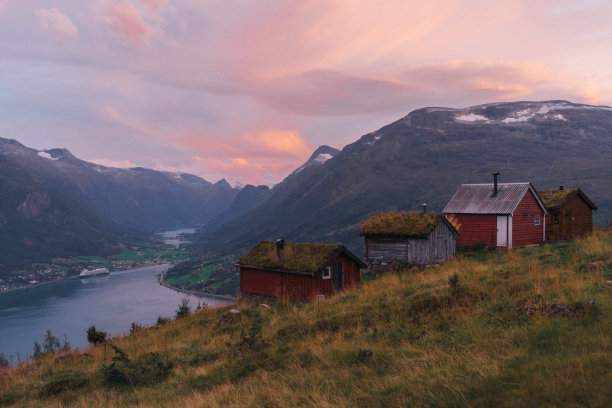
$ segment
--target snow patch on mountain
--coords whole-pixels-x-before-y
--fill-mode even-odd
[[[44,151],[39,151],[38,154],[38,156],[51,160],[55,161],[59,160],[59,158],[55,158],[53,157],[48,153]]]
[[[458,121],[463,122],[490,122],[490,120],[486,117],[485,116],[472,113],[461,115],[454,118]]]
[[[322,164],[333,157],[331,154],[319,154],[318,156],[313,159],[313,160],[321,163]]]

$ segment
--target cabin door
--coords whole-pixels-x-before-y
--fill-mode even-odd
[[[508,216],[497,216],[497,247],[504,247],[508,244],[507,240],[508,234]]]
[[[338,262],[334,264],[333,271],[333,278],[334,288],[337,290],[342,290],[344,286],[343,283],[343,264],[342,262]]]

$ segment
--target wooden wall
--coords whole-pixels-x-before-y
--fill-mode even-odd
[[[327,297],[333,295],[335,291],[333,284],[334,263],[342,262],[343,266],[343,283],[344,289],[354,289],[359,287],[361,270],[359,265],[346,255],[341,254],[331,262],[332,270],[332,274],[331,279],[323,279],[321,274],[313,276],[245,268],[240,268],[240,292],[273,297],[284,297],[297,300],[307,300],[315,298],[316,295],[321,294]]]
[[[455,214],[454,217],[456,218],[460,225],[459,231],[460,235],[457,240],[457,246],[471,246],[478,243],[483,244],[488,247],[495,247],[497,239],[497,215],[469,214]]]
[[[431,263],[442,262],[455,255],[456,241],[454,235],[444,223],[440,222],[428,238],[388,237],[365,237],[365,262],[373,269],[384,269],[406,264],[427,264]]]
[[[546,237],[547,241],[553,241],[571,240],[592,234],[593,230],[592,213],[591,209],[578,194],[573,194],[564,204],[560,209],[551,212],[546,216],[547,220]],[[558,215],[558,220],[554,223],[552,215],[554,214]]]
[[[512,247],[516,248],[531,245],[538,245],[544,242],[544,212],[536,200],[531,191],[528,191],[523,198],[515,210],[512,219]],[[534,225],[534,217],[540,217],[540,226]]]

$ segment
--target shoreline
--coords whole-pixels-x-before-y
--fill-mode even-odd
[[[43,282],[39,282],[35,284],[31,284],[24,286],[0,291],[0,295],[6,293],[14,292],[48,284],[60,282],[66,280],[72,279],[79,278],[79,275],[75,275],[73,276],[68,276]],[[169,262],[145,262],[128,266],[124,268],[118,268],[110,271],[110,273],[127,270],[134,269],[138,269],[150,266],[168,264],[170,268],[173,264]]]
[[[223,300],[236,301],[238,298],[234,296],[214,294],[200,291],[190,290],[179,288],[169,284],[163,281],[166,273],[170,267],[157,276],[158,282],[161,285],[167,288],[183,293],[203,296],[215,298]]]

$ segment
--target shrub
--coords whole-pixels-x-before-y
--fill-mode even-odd
[[[95,327],[96,326],[92,326],[88,328],[86,332],[87,334],[87,339],[89,343],[93,343],[95,347],[96,343],[103,343],[106,339],[106,333],[101,331],[97,331]]]
[[[456,289],[459,285],[459,276],[456,274],[458,273],[453,273],[452,275],[448,277],[448,281],[449,285],[452,289]]]
[[[56,395],[68,390],[75,390],[83,387],[87,385],[88,381],[83,372],[77,371],[59,371],[54,373],[52,377],[41,387],[40,394],[42,396],[51,396]]]
[[[168,323],[170,320],[170,318],[160,316],[159,315],[155,325],[162,325]]]
[[[177,310],[176,311],[175,317],[176,319],[180,319],[187,316],[191,313],[191,308],[189,305],[189,298],[185,297],[181,300],[181,302]]]
[[[56,337],[52,335],[51,330],[47,329],[44,339],[43,345],[44,349],[44,353],[51,353],[59,349],[60,347],[60,340]]]
[[[154,352],[147,353],[141,356],[136,360],[131,360],[126,352],[113,344],[109,344],[115,353],[113,357],[110,365],[102,367],[102,373],[107,384],[116,385],[131,385],[131,386],[152,384],[157,383],[167,378],[173,366],[173,363],[164,358],[160,353]]]

